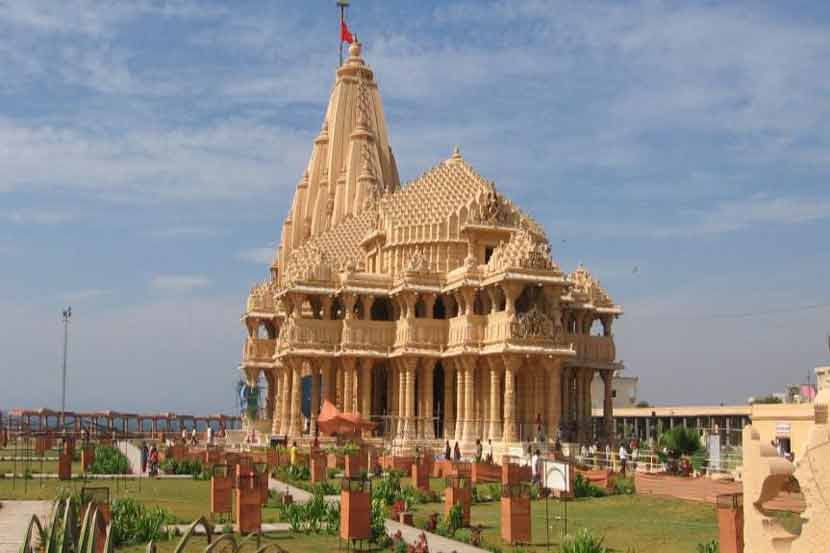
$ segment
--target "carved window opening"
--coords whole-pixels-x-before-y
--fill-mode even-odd
[[[439,295],[437,298],[433,307],[433,319],[447,319],[447,309],[444,303],[443,296]]]
[[[593,319],[590,329],[590,336],[604,336],[605,334],[604,326],[600,319]]]
[[[415,306],[415,318],[426,318],[426,305],[423,298],[419,298]]]
[[[484,264],[487,264],[492,256],[495,248],[493,247],[487,246],[489,247],[485,247],[484,254]]]
[[[332,303],[332,319],[337,320],[343,320],[345,317],[345,309],[344,305],[339,297],[336,297]]]
[[[474,314],[479,315],[484,315],[489,313],[489,301],[481,290],[477,290],[475,296],[474,300],[473,307]]]
[[[529,285],[524,287],[523,291],[517,299],[515,305],[516,314],[527,313],[533,306],[537,306],[543,310],[544,304],[540,287]]]
[[[371,319],[379,321],[390,321],[394,320],[394,311],[392,303],[387,297],[376,297],[371,308]]]

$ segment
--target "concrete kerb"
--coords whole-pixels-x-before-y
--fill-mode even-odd
[[[292,497],[293,502],[298,503],[308,503],[313,497],[311,493],[276,479],[269,477],[269,490],[270,490],[280,493],[288,492]],[[330,495],[323,498],[328,503],[335,503],[340,501],[340,495]]]

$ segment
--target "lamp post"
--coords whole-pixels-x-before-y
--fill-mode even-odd
[[[72,313],[71,305],[62,311],[62,319],[64,323],[64,339],[63,352],[62,375],[61,411],[60,423],[62,427],[65,423],[65,411],[66,389],[67,351],[68,353],[68,328]]]

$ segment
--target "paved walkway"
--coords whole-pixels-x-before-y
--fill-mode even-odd
[[[3,500],[0,505],[0,553],[18,553],[23,541],[25,531],[33,514],[38,516],[42,524],[48,524],[48,516],[52,505],[51,501],[9,501]]]
[[[283,493],[287,490],[292,496],[293,502],[298,503],[308,503],[312,498],[312,494],[306,491],[276,479],[269,477],[269,490],[275,491],[279,493]],[[324,496],[325,501],[329,503],[340,502],[340,496],[338,495]]]
[[[261,530],[263,533],[268,532],[288,532],[291,526],[287,523],[262,523]],[[178,529],[181,534],[187,531],[189,524],[183,525],[169,525],[165,527],[165,530]],[[194,535],[204,535],[204,528],[200,525],[194,529]],[[221,523],[214,524],[214,532],[219,533],[225,525]],[[236,532],[238,529],[235,524],[233,526]]]
[[[426,535],[427,545],[430,553],[489,553],[487,550],[457,541],[446,538],[432,533],[426,532],[419,528],[402,524],[387,518],[385,525],[387,533],[391,536],[400,531],[404,540],[409,544],[413,544],[419,537],[422,532]]]

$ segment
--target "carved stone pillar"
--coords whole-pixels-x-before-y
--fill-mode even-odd
[[[301,373],[303,361],[300,359],[293,359],[290,364],[292,371],[291,394],[291,407],[290,414],[289,435],[293,437],[299,437],[302,433],[301,395]]]
[[[324,295],[320,296],[321,312],[321,320],[331,320],[332,316],[331,311],[333,300],[331,296]]]
[[[343,293],[342,296],[342,301],[344,308],[344,319],[349,320],[354,319],[354,308],[357,300],[356,296],[352,293]]]
[[[541,362],[537,362],[533,368],[532,376],[533,394],[533,405],[534,407],[532,420],[533,428],[532,432],[535,438],[537,433],[536,423],[537,419],[542,422],[543,427],[545,424],[545,375],[544,368],[541,364]]]
[[[417,367],[417,358],[411,357],[403,357],[402,362],[404,370],[405,391],[404,395],[405,403],[404,440],[410,440],[416,438],[415,411],[415,371]]]
[[[493,357],[488,359],[490,371],[490,419],[489,438],[495,441],[501,437],[501,383],[500,379],[501,375],[501,368],[498,363],[500,359]]]
[[[290,362],[288,362],[282,366],[282,385],[280,390],[281,394],[281,406],[280,429],[279,433],[282,435],[288,435],[290,424],[290,414],[291,392],[292,375],[293,371]]]
[[[359,379],[360,399],[360,413],[365,419],[369,420],[371,416],[372,398],[372,370],[374,363],[372,358],[365,357],[360,359],[360,365],[361,371]]]
[[[341,360],[343,371],[343,412],[347,412],[351,413],[355,412],[354,381],[356,359],[351,357],[343,357]]]
[[[504,355],[503,359],[505,367],[504,406],[504,418],[503,441],[507,443],[517,442],[515,413],[516,385],[516,372],[521,365],[521,358],[508,355]]]
[[[465,397],[464,401],[465,413],[465,424],[463,436],[463,440],[468,443],[475,441],[476,423],[475,403],[474,390],[474,371],[475,365],[473,359],[466,359],[462,362],[464,366],[464,391]]]
[[[320,395],[321,379],[320,368],[315,359],[314,361],[310,362],[311,378],[311,391],[310,414],[310,421],[309,428],[311,437],[315,435],[317,430],[317,420],[320,409]]]
[[[562,393],[560,388],[561,384],[560,365],[558,361],[551,359],[544,359],[543,365],[546,372],[547,390],[546,396],[547,400],[545,419],[547,429],[546,433],[549,440],[554,440],[559,426]]]
[[[509,317],[511,318],[515,317],[516,310],[515,309],[515,303],[524,288],[524,285],[520,283],[510,282],[503,282],[501,285],[506,297],[505,309]]]
[[[593,421],[591,395],[591,385],[594,374],[594,369],[586,368],[584,372],[584,399],[583,403],[584,415],[584,423],[586,435],[585,440],[588,441],[593,441]]]
[[[397,435],[401,438],[405,436],[407,402],[406,401],[406,375],[405,366],[402,360],[397,360],[397,370],[398,396],[398,415],[399,419]]]
[[[335,364],[334,371],[335,376],[333,381],[334,387],[335,404],[338,410],[342,412],[344,411],[344,371],[341,363],[335,360],[331,360],[334,366]]]
[[[364,320],[371,320],[371,312],[372,306],[375,300],[374,296],[367,294],[361,296],[362,312]]]
[[[613,394],[614,386],[614,371],[602,371],[603,395],[602,409],[603,425],[605,429],[605,435],[609,440],[613,438],[612,432],[614,421],[614,398]],[[646,423],[649,423],[647,418]]]
[[[275,384],[273,409],[272,416],[272,421],[271,434],[281,434],[280,424],[281,426],[282,391],[282,368],[278,366],[273,369],[274,373],[274,377],[273,379]]]
[[[464,385],[465,387],[464,369],[458,357],[453,362],[455,366],[456,380],[456,408],[455,441],[461,442],[463,436],[464,426],[466,421],[465,400]]]
[[[562,369],[561,384],[562,390],[561,394],[562,408],[562,416],[561,420],[563,425],[566,426],[570,424],[571,419],[570,415],[572,403],[571,396],[571,367],[565,367]]]
[[[421,419],[424,421],[424,439],[435,439],[435,429],[433,417],[434,407],[434,398],[433,394],[434,386],[434,371],[436,364],[436,360],[432,358],[424,358],[422,362],[424,382],[423,389],[424,405],[425,409]],[[435,299],[433,294],[432,304],[434,304]]]
[[[444,406],[443,410],[444,428],[443,435],[446,440],[452,440],[454,436],[455,426],[455,407],[454,384],[455,372],[451,362],[447,361],[442,363],[444,370]]]
[[[437,295],[431,292],[422,294],[423,299],[425,308],[425,318],[433,318],[434,312],[434,308],[436,301]]]

